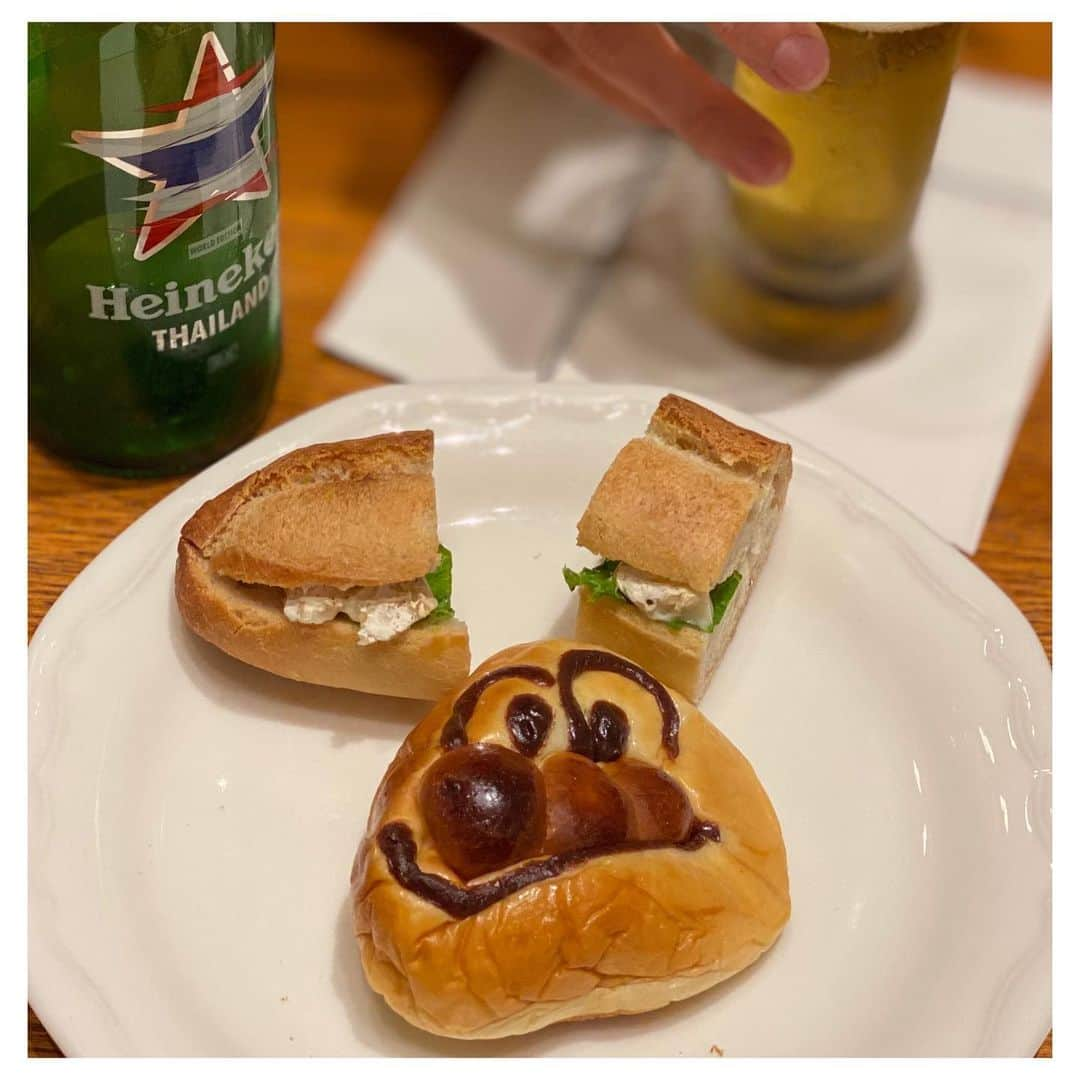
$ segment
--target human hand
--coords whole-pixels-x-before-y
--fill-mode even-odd
[[[782,179],[791,165],[791,149],[781,132],[693,60],[659,23],[491,23],[470,25],[477,33],[546,67],[559,78],[595,96],[638,121],[668,129],[688,143],[696,152],[744,182],[766,186]],[[829,51],[820,29],[813,23],[712,23],[711,30],[741,60],[777,89],[799,92],[819,86],[828,73]]]

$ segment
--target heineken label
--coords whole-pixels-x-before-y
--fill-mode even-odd
[[[276,248],[277,227],[273,225],[262,240],[244,245],[241,261],[230,264],[215,278],[207,277],[192,284],[182,285],[174,281],[166,283],[163,293],[145,292],[132,296],[129,287],[89,285],[89,318],[116,322],[137,319],[151,321],[183,315],[199,313],[193,320],[150,331],[159,352],[186,347],[212,337],[246,317],[267,298],[271,285],[269,268]]]
[[[89,319],[168,324],[147,327],[158,353],[186,348],[213,337],[253,314],[266,300],[273,285],[276,224],[271,223],[262,236],[245,241],[238,218],[193,242],[176,242],[185,232],[222,204],[264,199],[271,195],[271,174],[260,132],[271,102],[273,54],[236,73],[216,33],[204,33],[193,60],[186,88],[178,87],[176,99],[145,106],[147,126],[125,130],[71,132],[71,147],[100,159],[105,165],[146,181],[150,189],[132,197],[136,219],[132,258],[142,264],[171,249],[181,258],[168,260],[164,275],[180,277],[180,268],[190,266],[192,280],[169,280],[154,291],[113,284],[87,284]],[[231,256],[240,256],[221,270],[208,274],[205,266]]]

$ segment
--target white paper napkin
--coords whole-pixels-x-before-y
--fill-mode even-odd
[[[405,380],[508,377],[536,378],[539,370],[550,371],[568,312],[589,288],[594,267],[618,245],[658,161],[658,136],[622,120],[602,106],[561,85],[525,62],[498,52],[480,64],[315,336],[319,345],[339,357]]]
[[[902,342],[875,359],[831,375],[768,360],[728,343],[703,322],[682,292],[678,269],[709,205],[716,176],[686,151],[622,121],[519,60],[496,55],[478,69],[323,324],[317,341],[335,355],[406,380],[461,378],[547,378],[653,382],[708,396],[763,417],[844,462],[903,503],[943,536],[971,553],[976,547],[1045,351],[1050,297],[1050,102],[1041,86],[963,71],[956,80],[914,238],[925,290],[917,322]]]
[[[1045,354],[1050,299],[1050,108],[1047,94],[1027,84],[963,72],[957,78],[913,238],[924,290],[915,323],[903,339],[875,359],[830,371],[765,359],[721,338],[697,315],[684,291],[680,273],[688,258],[688,247],[709,211],[716,178],[685,150],[673,155],[635,224],[615,266],[575,336],[557,377],[654,382],[686,389],[758,415],[838,459],[904,504],[937,532],[969,553],[974,553]]]

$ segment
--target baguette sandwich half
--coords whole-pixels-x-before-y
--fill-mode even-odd
[[[599,483],[578,526],[578,543],[601,557],[599,565],[576,572],[564,568],[564,579],[580,593],[576,632],[578,640],[598,644],[628,657],[692,700],[698,703],[735,631],[755,581],[767,557],[778,524],[792,470],[791,447],[735,425],[694,402],[669,394],[658,404],[645,435],[625,445]]]
[[[438,541],[431,431],[409,431],[305,447],[279,458],[204,504],[182,528],[175,577],[175,596],[184,621],[198,635],[239,660],[292,680],[402,697],[434,699],[466,677],[470,667],[468,633],[451,608],[451,554]]]

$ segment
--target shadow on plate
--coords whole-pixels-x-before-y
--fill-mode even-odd
[[[558,639],[575,640],[576,626],[577,598],[575,594],[570,596],[565,606],[544,636],[549,639]]]
[[[388,734],[399,734],[402,739],[432,706],[430,702],[387,697],[297,682],[265,672],[234,659],[198,637],[187,628],[170,595],[169,631],[175,654],[186,676],[217,706],[271,723],[282,723],[328,731],[333,746],[344,745],[353,740],[372,738],[385,739]]]

